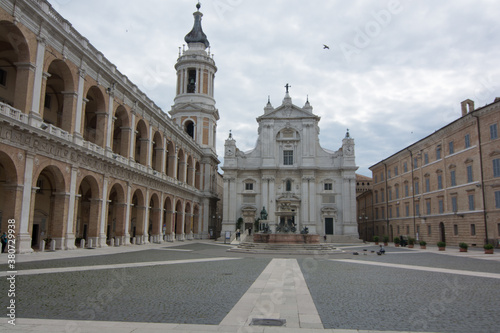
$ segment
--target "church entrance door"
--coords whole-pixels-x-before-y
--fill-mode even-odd
[[[334,218],[325,218],[325,234],[328,235],[332,235],[334,234],[333,219]]]

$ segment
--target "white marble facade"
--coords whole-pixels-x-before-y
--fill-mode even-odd
[[[239,151],[231,134],[225,142],[224,164],[222,168],[224,172],[223,224],[221,230],[234,232],[237,220],[241,217],[244,221],[242,229],[254,228],[253,224],[264,206],[268,214],[268,221],[271,232],[281,225],[287,227],[295,226],[296,232],[300,232],[306,226],[312,234],[326,235],[328,241],[338,241],[358,238],[355,210],[356,204],[356,187],[354,141],[347,133],[342,142],[342,147],[335,152],[321,147],[319,141],[319,116],[315,115],[308,100],[302,108],[292,104],[288,89],[281,106],[274,108],[269,101],[264,110],[264,114],[257,118],[258,126],[258,140],[255,148],[246,152]]]

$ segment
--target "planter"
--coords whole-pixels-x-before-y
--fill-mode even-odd
[[[409,244],[408,247],[409,248],[414,248],[414,245],[413,244]]]
[[[420,249],[426,249],[426,245],[420,245]]]
[[[386,242],[384,242],[384,246],[388,246],[388,243]]]
[[[438,250],[441,251],[445,251],[446,248],[444,247],[438,247]]]
[[[379,245],[379,242],[375,242],[375,245]]]
[[[468,249],[466,248],[459,248],[459,252],[468,252]]]
[[[401,245],[399,244],[395,244],[395,247],[399,247]]]
[[[494,249],[485,249],[484,252],[486,254],[493,254],[494,253]]]

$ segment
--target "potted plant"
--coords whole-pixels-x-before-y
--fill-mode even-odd
[[[459,243],[459,251],[462,252],[467,252],[468,248],[468,244],[463,242]]]
[[[395,237],[394,240],[395,247],[399,247],[400,243],[400,239],[399,237]]]
[[[387,246],[389,241],[389,237],[387,236],[383,236],[383,240],[384,246]]]
[[[374,236],[373,239],[375,243],[375,245],[379,245],[379,236]]]
[[[422,249],[426,249],[426,244],[427,244],[426,242],[422,240],[422,241],[419,242],[420,248]]]
[[[415,243],[415,239],[410,237],[409,239],[408,237],[408,248],[413,248]]]
[[[440,251],[445,251],[446,245],[446,243],[442,241],[439,241],[437,244],[439,252]]]
[[[485,254],[493,254],[494,252],[494,247],[493,245],[488,243],[484,245]]]

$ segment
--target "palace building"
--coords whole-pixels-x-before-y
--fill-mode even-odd
[[[439,241],[443,241],[450,245],[458,245],[461,241],[471,245],[481,246],[488,242],[498,246],[500,239],[500,139],[498,133],[500,117],[500,99],[497,98],[494,102],[483,107],[475,109],[473,100],[462,101],[462,113],[461,117],[415,143],[386,158],[370,167],[373,174],[373,193],[358,197],[358,214],[369,217],[361,219],[359,230],[365,230],[363,239],[371,240],[373,236],[389,236],[391,240],[395,237],[404,235],[435,244]]]
[[[184,38],[189,48],[180,54],[175,65],[177,88],[170,116],[162,110],[81,35],[44,0],[1,0],[0,6],[0,227],[2,232],[7,231],[7,221],[12,219],[16,221],[17,247],[19,252],[30,252],[44,245],[52,249],[75,249],[85,239],[86,246],[99,247],[179,240],[209,238],[209,224],[215,225],[220,212],[216,207],[220,196],[217,191],[219,161],[216,152],[216,130],[219,117],[214,98],[214,74],[218,70],[208,50],[209,42],[202,30],[199,8],[194,14],[194,27]]]
[[[286,96],[281,106],[274,108],[269,101],[264,109],[264,114],[258,117],[258,140],[255,148],[245,153],[238,149],[232,133],[225,142],[224,169],[223,233],[227,231],[234,232],[237,219],[243,219],[243,228],[247,230],[254,228],[255,220],[261,217],[261,212],[264,208],[268,214],[266,222],[272,232],[281,231],[300,231],[307,226],[309,233],[326,236],[327,241],[358,240],[356,217],[356,184],[354,142],[348,132],[342,142],[342,147],[335,152],[321,147],[319,143],[319,117],[313,113],[313,109],[308,100],[302,108],[293,104],[286,85]]]

